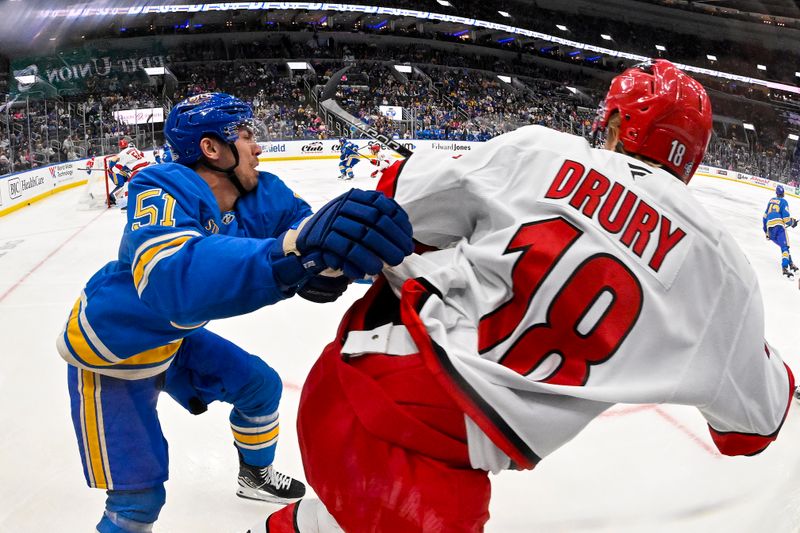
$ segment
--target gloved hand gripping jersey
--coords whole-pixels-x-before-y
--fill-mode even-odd
[[[297,291],[298,295],[305,299],[315,303],[327,303],[335,301],[344,293],[351,281],[348,277],[342,274],[334,274],[328,275],[328,271],[309,278]]]
[[[413,251],[412,229],[406,213],[396,202],[379,192],[352,189],[322,207],[318,212],[301,222],[297,229],[290,229],[277,238],[271,252],[276,280],[287,290],[296,290],[314,276],[326,269],[341,270],[349,279],[359,279],[367,275],[377,275],[385,264],[396,266]]]

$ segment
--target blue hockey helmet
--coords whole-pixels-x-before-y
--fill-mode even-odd
[[[779,197],[783,197],[784,195],[784,188],[782,185],[778,185],[775,190],[777,196]]]
[[[339,140],[340,146],[342,146],[347,142],[347,138],[345,137],[341,137]]]
[[[201,156],[199,145],[202,138],[210,135],[228,143],[237,141],[239,128],[243,126],[251,126],[253,121],[253,112],[251,106],[236,97],[223,93],[205,93],[190,97],[180,102],[172,108],[164,124],[164,133],[172,153],[173,161],[188,166],[197,161]]]

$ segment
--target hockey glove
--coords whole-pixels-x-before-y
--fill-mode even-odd
[[[793,228],[797,227],[798,222],[797,221],[795,218],[790,218],[789,224],[788,225]]]
[[[397,203],[378,191],[351,190],[326,204],[317,213],[303,221],[294,234],[288,231],[283,246],[284,252],[302,256],[318,252],[324,267],[343,271],[345,275],[352,279],[362,278],[366,275],[377,275],[385,264],[396,266],[413,251],[412,228],[407,215]]]
[[[280,291],[286,296],[292,296],[305,282],[325,269],[321,254],[318,250],[302,256],[291,253],[287,253],[284,248],[287,232],[283,232],[274,242],[269,252],[274,280]]]
[[[317,303],[326,303],[335,301],[344,293],[351,281],[349,278],[343,275],[335,275],[319,274],[309,279],[298,291],[298,295],[307,300]]]

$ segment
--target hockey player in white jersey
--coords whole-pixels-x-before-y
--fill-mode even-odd
[[[134,146],[133,142],[126,138],[122,138],[119,142],[120,151],[118,156],[108,158],[108,163],[109,167],[115,187],[110,193],[110,197],[112,204],[122,209],[126,209],[127,205],[127,184],[139,171],[150,164],[143,153]]]
[[[382,176],[384,171],[392,165],[392,161],[388,154],[381,150],[380,144],[376,143],[369,144],[369,149],[374,158],[370,160],[372,165],[379,167],[370,174],[370,177],[380,179]]]
[[[585,139],[532,125],[498,137],[456,159],[422,152],[386,170],[378,188],[398,201],[410,215],[419,252],[385,273],[345,316],[335,339],[325,350],[306,379],[298,412],[298,433],[306,476],[320,500],[301,500],[251,529],[251,533],[337,530],[388,533],[481,531],[489,518],[489,472],[531,468],[574,437],[596,417],[616,403],[694,405],[707,422],[710,440],[724,455],[755,455],[776,439],[789,408],[793,387],[793,374],[764,339],[764,312],[755,273],[729,233],[696,202],[686,186],[704,155],[713,128],[710,102],[702,86],[667,61],[659,60],[629,69],[612,81],[603,118],[607,150],[592,149]]]

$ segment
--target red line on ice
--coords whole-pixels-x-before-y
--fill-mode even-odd
[[[91,224],[106,212],[105,208],[103,211],[80,228],[70,236],[55,249],[24,275],[4,293],[0,297],[0,303],[20,285],[32,274],[36,271],[46,262],[58,252],[67,244]]]

